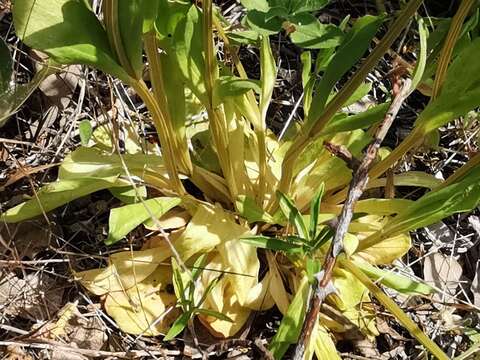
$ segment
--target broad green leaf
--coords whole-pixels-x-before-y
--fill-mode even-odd
[[[42,187],[33,198],[6,211],[0,215],[0,219],[8,223],[13,223],[18,222],[35,217],[49,211],[68,203],[76,199],[97,191],[116,186],[117,177],[103,178],[83,177],[78,179],[64,180],[58,180]]]
[[[137,203],[141,200],[138,198],[146,199],[147,195],[147,190],[145,186],[136,186],[136,189],[132,186],[128,186],[124,187],[117,187],[109,189],[110,193],[125,204],[130,204]]]
[[[276,17],[269,18],[268,13],[256,10],[250,10],[244,18],[243,20],[245,24],[251,29],[261,35],[266,36],[272,35],[278,33],[282,28],[283,19]]]
[[[310,242],[316,238],[317,227],[320,210],[320,204],[325,190],[325,186],[323,182],[319,188],[319,189],[316,194],[312,200],[310,204],[310,216],[309,237]]]
[[[292,42],[301,47],[307,49],[320,49],[331,48],[339,46],[344,35],[342,31],[337,26],[330,24],[323,24],[313,15],[306,13],[302,13],[288,18],[292,25],[294,25],[295,29],[290,35]]]
[[[227,32],[227,36],[234,45],[255,45],[257,44],[259,35],[258,32],[251,30],[247,30],[243,31],[237,31]]]
[[[131,231],[148,219],[153,216],[159,218],[169,210],[181,203],[181,198],[161,197],[150,199],[136,204],[132,204],[117,208],[111,210],[109,220],[109,231],[108,238],[104,241],[108,246],[120,240]]]
[[[279,328],[270,345],[269,349],[272,353],[275,359],[282,359],[289,346],[297,342],[303,324],[308,300],[309,286],[308,278],[304,276],[301,281],[286,314],[281,321]]]
[[[354,263],[368,276],[374,281],[378,281],[384,285],[401,293],[411,295],[419,295],[417,294],[428,295],[434,293],[435,289],[425,283],[418,281],[388,270],[379,269],[379,268],[371,265],[365,261],[361,260],[354,260]]]
[[[78,123],[78,127],[81,143],[85,147],[89,142],[92,136],[93,132],[93,130],[91,124],[89,120],[85,119],[86,120],[83,120]]]
[[[0,94],[2,94],[7,91],[8,91],[10,87],[10,83],[12,79],[13,64],[9,49],[4,40],[0,38]]]
[[[279,200],[279,204],[282,211],[285,216],[291,224],[295,226],[296,229],[299,236],[305,239],[308,239],[308,232],[304,222],[302,216],[299,211],[295,206],[292,200],[288,198],[288,196],[284,194],[277,190],[276,195]]]
[[[160,1],[159,6],[157,19],[155,25],[160,42],[166,49],[166,57],[173,58],[168,60],[169,74],[163,74],[172,77],[171,82],[176,74],[171,71],[176,71],[186,85],[202,103],[207,104],[206,91],[204,77],[205,66],[203,52],[203,43],[202,16],[195,4],[191,6],[177,2]],[[170,89],[171,92],[176,89]]]
[[[301,53],[302,71],[302,84],[304,92],[304,97],[303,102],[304,110],[305,114],[308,114],[312,99],[313,89],[315,81],[315,77],[312,76],[312,55],[310,51],[305,51]]]
[[[371,126],[381,121],[384,117],[389,108],[390,104],[389,102],[382,104],[378,105],[358,114],[350,116],[346,116],[342,114],[337,115],[327,124],[325,128],[322,132],[322,135],[328,135],[335,134],[339,132],[356,130],[357,129],[363,129]]]
[[[169,341],[173,339],[184,330],[188,323],[192,315],[192,312],[186,312],[181,315],[181,316],[177,318],[170,328],[168,332],[165,336],[163,340],[164,341]]]
[[[284,241],[279,239],[263,236],[253,236],[251,237],[243,237],[241,240],[246,243],[256,247],[277,251],[283,251],[288,253],[297,252],[302,252],[302,244],[295,244]]]
[[[271,3],[277,6],[282,6],[286,8],[291,14],[295,14],[307,12],[313,12],[321,9],[328,4],[331,0],[272,0]]]
[[[240,2],[246,9],[251,10],[256,10],[264,12],[267,12],[270,8],[268,0],[241,0]]]
[[[221,76],[217,81],[216,88],[219,98],[237,96],[242,95],[246,93],[251,90],[253,90],[257,93],[261,93],[261,89],[258,81],[249,79],[242,79],[238,77],[234,76]]]
[[[325,106],[334,86],[341,78],[364,54],[368,48],[373,37],[376,33],[383,19],[379,17],[367,15],[357,20],[350,31],[348,32],[339,48],[330,62],[316,90],[316,95],[312,103],[312,107],[307,118],[307,123],[311,125],[319,117]]]
[[[454,59],[447,72],[446,78],[439,96],[428,104],[417,120],[416,125],[423,133],[427,133],[466,113],[470,110],[480,105],[480,62],[471,60],[480,56],[480,37],[473,41]]]
[[[133,0],[127,1],[117,0],[118,8],[118,12],[119,28],[125,53],[128,59],[133,72],[131,76],[141,80],[143,72],[143,61],[142,57],[143,51],[142,36],[145,31],[152,27],[153,23],[152,16],[157,13],[158,4],[159,0]]]
[[[106,33],[96,16],[87,8],[83,2],[74,0],[16,0],[13,7],[13,15],[16,32],[25,44],[33,48],[44,51],[56,61],[62,64],[84,64],[92,66],[115,76],[128,83],[131,79],[117,62],[110,48]]]
[[[267,223],[274,224],[275,222],[274,218],[269,214],[259,207],[255,200],[247,196],[240,195],[235,203],[237,209],[240,215],[244,218],[250,223],[259,222],[263,222]]]

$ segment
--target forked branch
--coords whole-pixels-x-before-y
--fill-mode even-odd
[[[331,144],[326,144],[327,149],[346,161],[353,171],[353,175],[349,187],[347,196],[337,223],[334,237],[320,273],[317,274],[316,280],[312,287],[310,298],[304,322],[298,343],[295,350],[294,360],[302,360],[304,356],[307,346],[309,346],[311,334],[315,326],[322,303],[327,295],[335,291],[331,281],[334,268],[336,264],[337,257],[343,250],[343,240],[352,219],[354,206],[363,193],[368,182],[368,172],[387,133],[397,115],[399,110],[411,91],[411,79],[402,79],[401,73],[395,71],[393,74],[393,94],[394,98],[382,122],[377,129],[372,142],[367,149],[365,155],[361,161],[355,160],[349,152],[345,149],[337,147]]]

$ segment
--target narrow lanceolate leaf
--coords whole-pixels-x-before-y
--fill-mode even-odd
[[[70,0],[15,0],[13,7],[13,15],[16,32],[23,42],[33,48],[44,51],[56,61],[63,64],[83,64],[90,65],[115,76],[129,83],[130,78],[117,62],[115,56],[111,50],[105,31],[93,12],[82,1]]]
[[[262,117],[262,128],[266,127],[265,126],[266,115],[270,101],[272,96],[276,78],[276,65],[273,56],[268,36],[263,36],[261,39],[260,53],[261,69],[261,76],[260,80],[261,84],[260,109]]]
[[[277,190],[277,196],[279,200],[279,204],[282,211],[285,216],[291,224],[295,226],[296,229],[299,236],[305,239],[308,239],[308,232],[302,216],[298,209],[295,206],[292,200],[290,199],[284,194]]]
[[[231,318],[224,314],[220,312],[208,309],[197,309],[196,308],[195,313],[201,314],[207,316],[214,317],[221,320],[233,323],[233,321]]]
[[[330,62],[316,90],[316,95],[312,103],[312,107],[308,115],[307,124],[311,125],[320,115],[334,86],[349,69],[363,56],[369,45],[371,40],[377,31],[382,22],[382,18],[368,15],[357,20],[352,28],[347,34],[344,40],[336,52],[333,58]]]
[[[279,239],[263,236],[254,236],[250,237],[245,237],[241,239],[244,242],[253,246],[270,250],[278,251],[282,251],[290,253],[295,252],[301,252],[302,248],[302,244],[290,243]]]
[[[318,219],[320,211],[320,204],[324,193],[325,187],[324,183],[322,183],[317,193],[313,199],[312,198],[310,209],[310,216],[309,237],[310,241],[312,241],[316,238]]]
[[[297,342],[300,333],[304,318],[308,299],[309,287],[308,278],[304,276],[289,307],[287,313],[283,318],[278,330],[270,345],[269,349],[272,353],[275,359],[282,359],[289,346]]]
[[[159,197],[143,201],[140,203],[127,205],[122,207],[111,210],[109,220],[109,232],[108,237],[105,243],[109,245],[118,241],[143,222],[152,217],[158,218],[172,208],[180,204],[181,199],[177,198],[163,197]]]
[[[384,270],[369,264],[368,262],[360,260],[354,260],[355,265],[359,267],[365,274],[373,280],[379,282],[384,285],[401,293],[411,295],[419,295],[417,294],[428,295],[434,293],[435,289],[425,283],[418,281],[388,270]]]
[[[274,224],[275,223],[275,219],[256,204],[256,203],[252,198],[242,195],[240,195],[235,203],[237,209],[241,216],[245,218],[249,223],[258,222],[262,222]]]
[[[7,211],[0,215],[0,220],[10,223],[19,222],[40,215],[70,202],[76,199],[97,191],[115,186],[117,177],[103,178],[84,177],[79,179],[59,180],[44,186],[37,193],[33,198]]]
[[[390,237],[416,229],[433,224],[444,218],[456,213],[469,211],[478,205],[480,201],[480,183],[478,180],[480,176],[480,167],[476,167],[471,170],[462,178],[458,182],[438,190],[428,193],[416,201],[395,217],[384,226],[381,231],[375,233],[362,241],[360,248],[365,249],[379,242],[386,237]]]
[[[183,331],[187,325],[192,315],[191,311],[183,313],[180,317],[178,317],[172,325],[168,332],[165,336],[163,340],[166,341],[170,341]]]
[[[413,73],[412,84],[411,88],[413,90],[417,88],[421,81],[425,70],[427,58],[427,49],[428,29],[425,23],[421,17],[418,22],[420,42],[420,46],[419,53],[416,66]]]

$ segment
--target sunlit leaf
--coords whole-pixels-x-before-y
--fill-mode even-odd
[[[23,42],[33,48],[44,51],[56,61],[63,64],[84,64],[94,66],[129,83],[130,78],[117,62],[111,50],[105,31],[93,12],[89,10],[83,2],[72,0],[17,0],[13,6],[13,15],[16,32]]]
[[[257,222],[276,223],[273,217],[258,206],[255,201],[251,198],[243,195],[241,195],[235,203],[238,210],[241,216],[245,218],[250,223]]]
[[[163,340],[166,341],[170,341],[183,331],[187,325],[192,315],[192,312],[186,312],[176,319],[165,336]]]
[[[8,210],[0,215],[1,220],[10,223],[26,220],[50,211],[74,200],[94,192],[116,186],[117,177],[102,178],[84,177],[84,178],[68,180],[57,180],[56,182],[50,183],[42,187],[31,199]]]
[[[116,208],[111,210],[109,220],[109,231],[108,238],[104,241],[108,246],[120,240],[139,225],[153,216],[158,219],[160,217],[172,208],[180,204],[181,198],[159,197],[156,198],[145,200],[139,203],[126,205],[122,207]]]

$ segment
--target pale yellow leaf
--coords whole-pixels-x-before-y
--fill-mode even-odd
[[[360,257],[368,262],[373,265],[377,265],[390,264],[395,260],[400,258],[408,252],[411,246],[411,239],[409,234],[402,234],[383,240],[377,244],[359,252],[355,255]]]
[[[285,289],[282,278],[278,269],[277,263],[272,252],[268,251],[267,254],[267,259],[269,267],[270,272],[272,276],[270,287],[270,293],[274,300],[278,308],[283,315],[287,313],[290,302],[288,294]]]
[[[341,359],[337,352],[336,347],[331,335],[325,327],[318,323],[315,327],[314,333],[311,335],[314,340],[314,349],[317,359],[339,360]]]

